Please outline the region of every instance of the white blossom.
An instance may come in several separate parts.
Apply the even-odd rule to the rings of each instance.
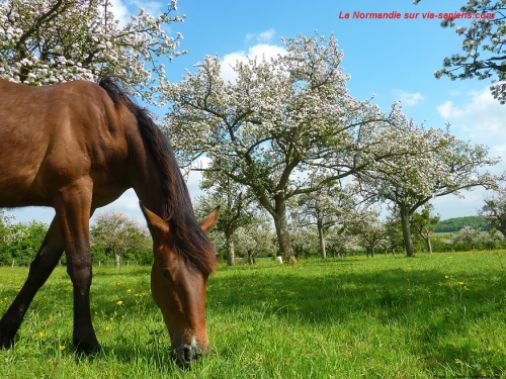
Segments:
[[[176,9],[176,2],[172,1],[167,10],[159,16],[155,17],[141,10],[122,27],[111,11],[111,0],[86,1],[80,0],[70,2],[51,0],[8,0],[0,2],[0,76],[5,79],[32,85],[45,85],[80,79],[95,80],[102,75],[114,75],[133,87],[135,93],[155,102],[154,96],[166,82],[164,67],[158,63],[158,56],[173,56],[183,36],[179,33],[174,37],[169,34],[166,26],[172,23],[184,21],[181,17],[173,15]]]

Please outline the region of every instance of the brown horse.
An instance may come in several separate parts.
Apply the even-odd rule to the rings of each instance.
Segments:
[[[89,299],[92,271],[89,241],[89,220],[95,209],[110,203],[119,197],[126,189],[133,188],[138,196],[154,242],[154,260],[151,277],[151,290],[156,303],[161,310],[180,363],[188,363],[207,350],[208,342],[205,321],[206,280],[215,267],[215,254],[206,234],[217,220],[218,210],[213,211],[199,226],[196,220],[185,183],[181,175],[171,146],[144,109],[136,106],[113,80],[105,77],[98,85],[84,81],[35,88],[0,80],[0,207],[15,207],[33,205],[52,206],[56,213],[44,241],[30,268],[27,280],[0,322],[0,348],[10,348],[13,344],[14,338],[29,305],[38,290],[45,282],[65,251],[67,259],[67,270],[73,284],[74,304],[73,341],[79,353],[94,354],[100,349],[92,324]]]

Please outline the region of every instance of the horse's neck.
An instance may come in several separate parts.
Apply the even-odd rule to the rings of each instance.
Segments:
[[[130,147],[133,154],[131,158],[133,162],[133,169],[130,174],[131,180],[131,186],[144,206],[159,215],[163,214],[162,206],[164,201],[163,197],[160,173],[154,160],[146,149],[145,149],[143,144],[139,144],[139,139],[135,145]]]
[[[179,171],[175,156],[171,149],[170,145],[164,141],[155,140],[150,142],[156,144],[151,149],[147,147],[142,137],[137,129],[138,135],[131,140],[132,145],[130,146],[133,153],[132,158],[134,170],[133,186],[140,200],[146,207],[160,216],[165,217],[171,217],[175,214],[182,216],[186,215],[188,212],[193,213],[191,203],[186,185]],[[155,154],[161,149],[163,151],[158,155]],[[158,138],[163,138],[163,136],[158,136]]]
[[[133,187],[141,203],[150,210],[161,216],[164,212],[162,208],[164,202],[160,179],[158,172],[154,167],[149,167],[151,168],[141,173],[138,180],[136,180]]]

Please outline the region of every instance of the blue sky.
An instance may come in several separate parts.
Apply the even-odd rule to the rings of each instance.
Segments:
[[[188,50],[188,54],[174,59],[167,69],[171,81],[180,81],[185,71],[207,55],[217,55],[227,64],[238,58],[253,54],[272,54],[279,49],[281,37],[295,37],[301,34],[334,34],[344,52],[343,70],[352,77],[349,84],[351,95],[365,100],[373,95],[376,103],[386,110],[394,100],[401,100],[408,115],[430,127],[442,127],[449,121],[452,125],[452,130],[459,138],[490,146],[491,155],[506,157],[506,108],[491,98],[488,92],[488,82],[475,80],[453,81],[446,78],[435,79],[433,73],[440,68],[444,57],[460,51],[460,41],[452,29],[442,29],[438,20],[379,20],[339,19],[339,12],[419,12],[457,12],[465,0],[424,0],[416,6],[409,0],[316,0],[311,3],[299,0],[215,1],[179,0],[178,14],[186,14],[185,23],[170,26],[174,32],[182,32],[185,37],[180,49]],[[436,200],[434,204],[437,212],[444,218],[475,214],[482,204],[485,194],[481,189],[463,193],[463,198],[450,196]],[[157,13],[165,3],[154,1],[144,2],[136,0],[114,0],[115,14],[124,19],[140,5],[149,11]],[[117,210],[142,221],[134,193],[129,192],[115,203],[99,211]],[[13,211],[18,221],[39,220],[47,222],[52,218],[52,210],[29,207]],[[190,191],[194,197],[198,194],[198,175],[192,174],[189,180]],[[506,170],[506,164],[502,162],[493,169],[499,173]]]

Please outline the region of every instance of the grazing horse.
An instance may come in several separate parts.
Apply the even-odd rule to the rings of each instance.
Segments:
[[[133,188],[138,196],[153,239],[154,261],[151,274],[151,289],[155,302],[161,310],[179,363],[187,364],[208,350],[208,340],[205,322],[205,305],[207,280],[215,265],[215,252],[206,235],[218,218],[218,210],[213,211],[201,224],[196,221],[186,185],[180,172],[171,146],[145,110],[134,104],[118,85],[111,78],[104,78],[97,84],[81,81],[36,88],[0,80],[0,207],[51,206],[56,212],[43,243],[30,267],[27,280],[0,322],[0,348],[10,348],[13,344],[15,335],[31,301],[57,264],[64,250],[67,258],[67,270],[73,285],[74,316],[73,341],[79,353],[94,354],[100,349],[92,323],[89,298],[92,275],[89,235],[89,220],[95,209],[110,203],[119,197],[126,189]]]

